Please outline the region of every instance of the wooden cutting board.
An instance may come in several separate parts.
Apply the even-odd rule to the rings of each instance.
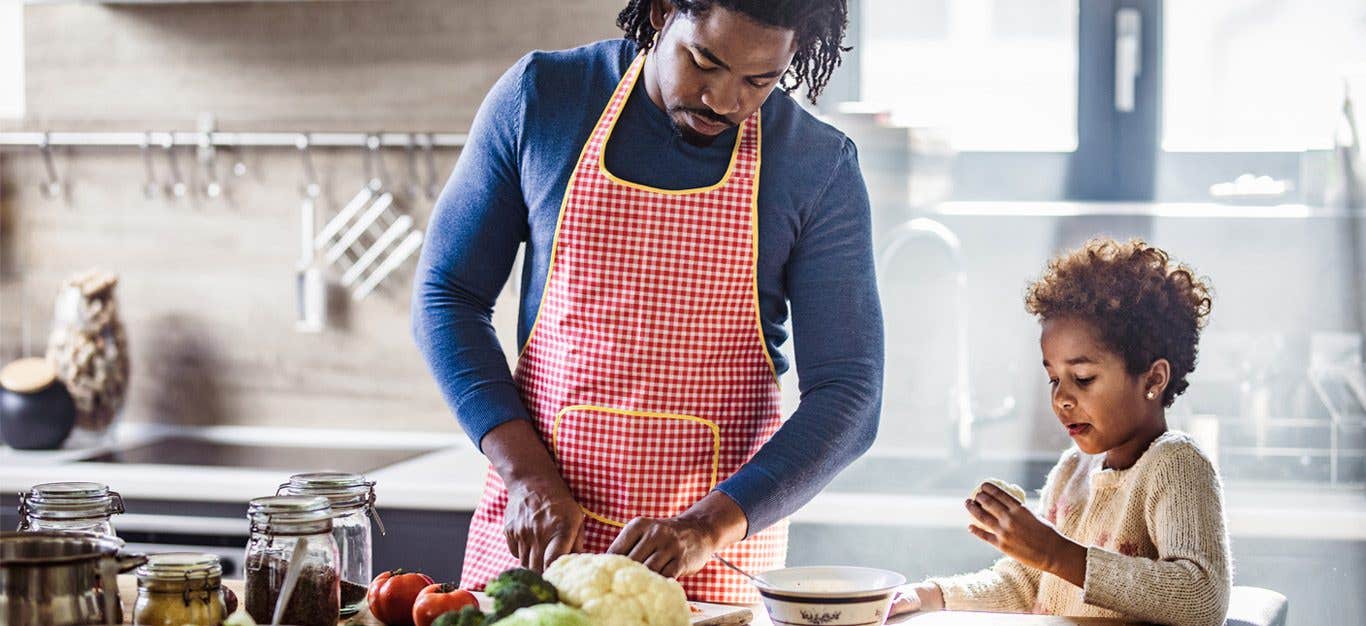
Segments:
[[[689,603],[703,612],[695,615],[692,622],[693,626],[743,626],[751,623],[754,618],[753,610],[747,607],[740,606],[699,603]]]
[[[700,603],[691,603],[698,611],[694,613],[693,626],[742,626],[750,623],[753,619],[753,611],[746,607]],[[119,576],[120,599],[124,608],[125,624],[131,624],[132,606],[136,596],[136,579],[130,575]],[[341,620],[339,624],[351,626],[385,626],[369,614],[368,609],[353,617]],[[244,583],[240,580],[228,580],[223,583],[242,598]],[[476,593],[483,610],[492,611],[492,601],[481,593]]]
[[[694,608],[692,626],[743,626],[749,624],[753,619],[753,611],[748,607],[693,602],[689,604]],[[478,591],[473,594],[479,599],[482,610],[488,612],[493,610],[493,603],[491,599]]]

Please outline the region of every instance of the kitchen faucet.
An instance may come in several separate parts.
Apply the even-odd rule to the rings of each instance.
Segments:
[[[975,410],[972,398],[971,373],[969,354],[969,333],[965,307],[967,276],[961,249],[961,242],[957,235],[943,223],[929,218],[914,218],[893,228],[876,259],[876,267],[879,283],[886,276],[894,261],[914,240],[929,239],[939,242],[949,252],[954,274],[954,310],[956,318],[955,346],[956,352],[956,363],[954,399],[954,426],[950,438],[950,459],[960,459],[974,455],[974,430],[978,426],[1012,417],[1016,402],[1013,395],[1006,396],[1000,406],[988,412],[980,413]]]

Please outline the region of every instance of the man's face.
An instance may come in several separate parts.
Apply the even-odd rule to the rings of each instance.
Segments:
[[[650,20],[660,34],[648,58],[653,70],[647,73],[647,88],[653,101],[667,112],[676,129],[684,140],[695,145],[708,145],[722,132],[737,125],[758,109],[776,86],[795,55],[794,31],[765,25],[735,11],[717,5],[702,13],[685,14],[665,0],[656,0]]]

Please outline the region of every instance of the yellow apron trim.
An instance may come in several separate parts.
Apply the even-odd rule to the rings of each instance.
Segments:
[[[589,517],[604,524],[620,528],[624,528],[625,524],[605,517],[598,514],[581,505],[578,506],[584,514]]]
[[[533,323],[526,340],[518,350],[519,358],[524,355],[539,325],[540,317],[545,305],[546,290],[550,287],[558,251],[559,237],[571,189],[594,133],[607,115],[615,96],[629,77],[632,90],[643,71],[644,53],[640,53],[619,83],[583,145],[565,189],[558,215],[552,243],[552,250],[541,297]],[[616,122],[620,117],[620,112],[613,118],[599,153],[598,168],[606,177],[621,185],[644,191],[670,195],[684,195],[713,190],[721,186],[729,180],[734,170],[745,124],[742,123],[734,144],[728,169],[720,181],[707,187],[684,190],[657,189],[620,179],[607,170],[604,162],[606,149]],[[758,176],[759,159],[762,148],[757,139],[762,136],[757,130],[761,125],[761,120],[756,119],[756,160],[754,180],[753,221],[753,245],[754,251],[756,316],[761,317],[758,312],[757,267],[757,241],[758,237],[757,214]],[[778,378],[760,325],[760,339],[767,362],[777,384]],[[621,108],[625,108],[625,97]]]
[[[762,132],[761,119],[756,117],[755,130],[756,152],[752,185],[753,189],[751,203],[752,239],[752,272],[753,294],[756,328],[761,349],[775,384],[781,391],[781,382],[778,375],[763,331],[760,307],[758,280],[759,246],[759,231],[758,202],[762,152]],[[737,147],[739,143],[737,138]]]
[[[687,189],[676,190],[656,188],[626,180],[618,177],[608,170],[605,163],[605,154],[616,124],[621,116],[619,111],[609,124],[598,159],[598,168],[605,177],[620,185],[642,191],[667,195],[690,195],[715,190],[726,184],[730,179],[735,169],[739,148],[743,139],[744,123],[738,129],[727,170],[718,182],[707,186]],[[633,89],[643,72],[643,67],[632,79],[629,91]],[[638,62],[643,66],[644,54],[642,53],[633,64]],[[625,97],[621,109],[625,109]]]
[[[571,190],[577,176],[579,166],[583,161],[594,134],[610,110],[612,101],[616,94],[615,90],[608,103],[603,109],[584,143],[571,171],[571,175],[566,185],[557,217],[554,236],[552,238],[552,250],[545,280],[533,325],[526,340],[518,351],[519,358],[523,355],[530,344],[539,323],[541,313],[545,305],[546,293],[551,283],[558,249],[559,237]],[[622,83],[627,78],[623,75]],[[628,68],[627,77],[631,73]],[[620,81],[617,90],[621,87]],[[605,141],[602,149],[605,149]]]
[[[560,461],[558,451],[558,433],[564,416],[571,411],[580,411],[604,413],[625,417],[635,417],[661,419],[672,419],[688,421],[703,425],[710,429],[713,439],[712,472],[708,492],[716,486],[719,472],[719,457],[721,446],[720,426],[709,420],[691,415],[626,410],[588,405],[574,405],[561,409],[556,415],[552,426],[551,441],[551,452],[558,464]],[[625,523],[608,518],[579,505],[585,514],[600,522],[617,527],[624,527]]]

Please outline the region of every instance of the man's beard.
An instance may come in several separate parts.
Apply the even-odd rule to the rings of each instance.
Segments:
[[[697,132],[685,123],[678,121],[674,115],[670,115],[669,119],[674,132],[681,140],[690,145],[703,148],[709,147],[724,131],[715,135],[708,135]],[[734,123],[723,117],[709,111],[691,109],[677,105],[669,111],[674,114],[683,115],[690,113],[697,115],[709,120],[719,122],[734,127]]]

